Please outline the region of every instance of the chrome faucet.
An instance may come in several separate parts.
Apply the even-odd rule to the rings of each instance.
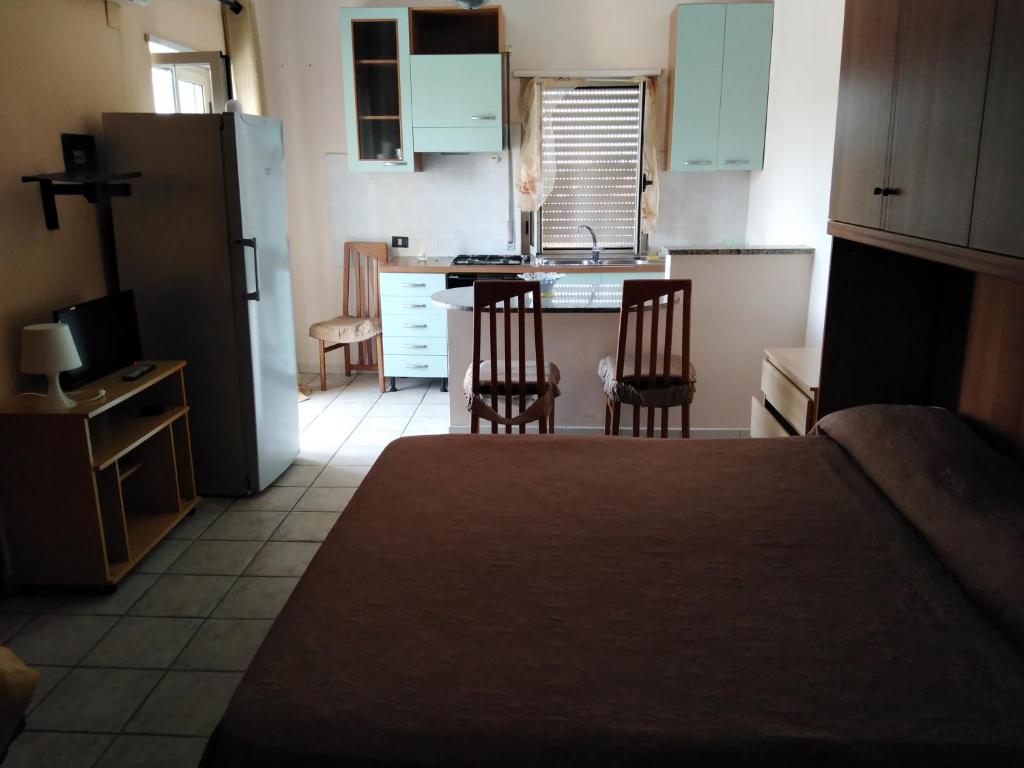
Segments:
[[[584,224],[578,225],[577,230],[587,230],[591,236],[592,240],[592,259],[595,263],[599,260],[601,252],[597,242],[597,238],[593,228]]]

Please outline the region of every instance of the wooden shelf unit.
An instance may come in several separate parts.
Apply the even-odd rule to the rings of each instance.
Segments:
[[[196,493],[182,361],[157,362],[154,371],[131,383],[121,380],[128,368],[88,385],[85,390],[105,389],[104,398],[63,410],[45,410],[41,398],[24,394],[0,404],[0,431],[5,438],[0,444],[0,500],[15,580],[20,584],[114,586],[200,501]]]

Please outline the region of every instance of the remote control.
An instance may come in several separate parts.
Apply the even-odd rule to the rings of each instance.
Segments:
[[[155,369],[156,366],[152,364],[143,364],[138,366],[126,374],[123,378],[124,381],[134,381],[140,378]]]

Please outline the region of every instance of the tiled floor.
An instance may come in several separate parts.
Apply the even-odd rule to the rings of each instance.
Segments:
[[[448,432],[447,399],[437,381],[399,380],[399,392],[379,394],[376,376],[329,377],[329,391],[320,393],[316,376],[302,376],[315,388],[310,399],[298,405],[302,430],[301,453],[295,464],[265,493],[245,499],[206,499],[111,594],[44,592],[0,598],[0,641],[43,674],[29,712],[26,732],[15,741],[4,767],[107,768],[134,766],[188,768],[195,765],[243,673],[298,580],[384,446],[399,436]]]

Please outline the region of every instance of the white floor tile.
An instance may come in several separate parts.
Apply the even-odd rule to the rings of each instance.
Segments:
[[[362,447],[345,445],[336,452],[329,465],[352,466],[371,466],[380,455],[383,450],[383,447]]]
[[[330,465],[323,470],[314,483],[312,487],[353,488],[358,487],[371,467],[367,466],[350,466]]]
[[[288,469],[272,484],[276,486],[308,487],[313,482],[320,471],[319,467],[315,465],[293,465]]]
[[[404,431],[403,436],[441,435],[449,433],[449,425],[447,419],[443,420],[429,418],[413,417]]]
[[[238,510],[289,511],[303,493],[303,487],[270,487],[261,493],[248,497],[237,499],[230,509]]]
[[[377,402],[368,414],[369,417],[400,417],[408,419],[413,416],[417,409],[416,403],[404,403],[392,401],[387,396],[382,396]]]
[[[303,496],[295,506],[295,511],[314,511],[343,512],[356,490],[355,488],[339,488],[322,487],[318,488],[310,488]]]
[[[450,408],[448,404],[438,404],[422,403],[416,410],[414,416],[418,418],[428,418],[443,421],[447,424],[450,420]]]

